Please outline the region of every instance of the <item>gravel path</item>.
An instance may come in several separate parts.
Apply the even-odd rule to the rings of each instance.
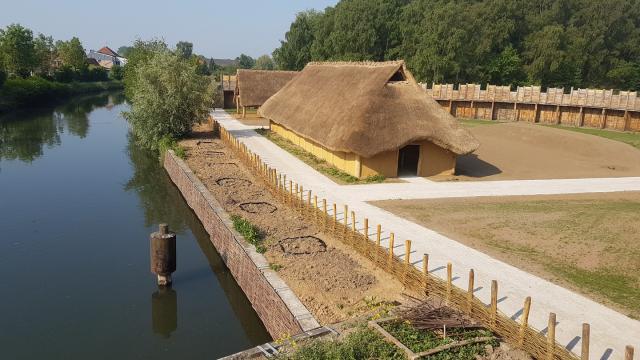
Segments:
[[[382,246],[388,246],[388,233],[394,232],[396,240],[394,250],[400,257],[404,256],[404,239],[412,239],[412,264],[422,269],[422,253],[430,254],[430,272],[442,278],[446,276],[446,262],[453,263],[454,284],[466,290],[468,269],[474,269],[477,289],[474,295],[489,304],[491,279],[499,282],[498,308],[516,320],[521,316],[523,301],[526,296],[532,296],[532,307],[529,321],[531,325],[546,332],[549,312],[556,312],[557,318],[556,339],[569,349],[579,353],[581,345],[581,323],[586,322],[591,324],[591,359],[623,359],[625,345],[631,345],[640,350],[640,322],[632,319],[591,300],[491,257],[419,225],[366,203],[373,200],[517,195],[558,194],[595,192],[640,191],[640,177],[584,179],[488,181],[478,182],[433,182],[418,178],[408,183],[389,183],[365,185],[338,185],[274,144],[256,133],[251,126],[243,125],[223,111],[217,110],[211,114],[218,122],[247,145],[250,150],[258,154],[271,166],[276,168],[290,179],[313,191],[321,199],[326,197],[329,204],[338,203],[338,218],[342,218],[343,203],[357,214],[359,228],[363,227],[360,220],[367,217],[372,230],[379,222],[383,227]]]

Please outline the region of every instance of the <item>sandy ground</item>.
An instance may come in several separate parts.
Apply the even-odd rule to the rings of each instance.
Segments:
[[[508,263],[585,294],[636,318],[640,317],[640,236],[640,220],[640,192],[622,192],[617,193],[537,196],[488,197],[432,200],[395,200],[374,202],[375,205],[423,225]]]
[[[396,280],[338,241],[320,232],[311,224],[307,223],[294,212],[273,197],[232,154],[221,140],[209,138],[209,133],[201,132],[209,127],[202,124],[196,131],[193,139],[180,142],[187,149],[187,163],[229,213],[241,216],[257,226],[263,234],[267,247],[266,258],[275,267],[280,267],[277,271],[319,321],[324,324],[342,321],[368,310],[375,302],[398,302],[404,289]]]
[[[640,176],[640,151],[630,145],[601,137],[541,126],[523,123],[501,123],[491,125],[477,126],[467,129],[480,141],[481,146],[475,153],[458,158],[456,172],[458,176],[446,178],[446,180],[502,180],[525,179],[550,179]]]

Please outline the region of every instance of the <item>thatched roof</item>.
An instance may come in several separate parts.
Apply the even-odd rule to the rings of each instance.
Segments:
[[[260,106],[268,99],[276,93],[298,74],[298,72],[292,71],[279,71],[257,70],[251,70],[239,69],[237,72],[237,79],[236,96],[239,96],[240,102],[240,106]]]
[[[456,154],[467,154],[478,148],[479,142],[447,112],[421,89],[402,61],[376,63],[364,62],[310,63],[289,83],[262,105],[257,114],[275,122],[304,137],[314,141],[331,150],[355,153],[363,157],[371,157],[379,153],[397,149],[416,141],[427,140]]]

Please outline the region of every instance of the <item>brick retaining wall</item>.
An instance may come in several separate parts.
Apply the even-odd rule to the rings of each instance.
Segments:
[[[275,339],[313,329],[320,326],[318,322],[276,272],[270,269],[269,264],[263,255],[256,252],[254,246],[248,243],[240,234],[235,231],[230,217],[204,185],[191,170],[185,162],[170,151],[164,157],[164,167],[172,180],[181,192],[187,203],[193,210],[210,236],[211,241],[235,279],[246,295],[271,336]]]

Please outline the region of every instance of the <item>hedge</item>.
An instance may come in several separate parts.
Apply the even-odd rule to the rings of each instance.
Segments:
[[[36,105],[58,101],[71,96],[76,95],[119,89],[123,89],[123,83],[119,81],[95,82],[83,82],[63,83],[50,81],[36,77],[25,79],[8,79],[0,89],[0,112],[6,111],[23,107]]]

